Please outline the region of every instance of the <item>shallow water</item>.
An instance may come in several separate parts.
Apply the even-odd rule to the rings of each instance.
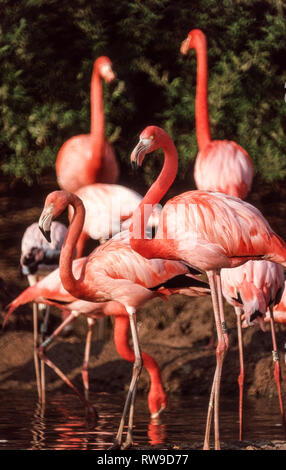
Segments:
[[[105,450],[112,444],[120,419],[124,397],[104,393],[96,394],[91,394],[91,401],[95,406],[99,416],[96,422],[88,425],[85,418],[85,412],[77,397],[70,393],[47,393],[47,403],[43,414],[35,393],[0,391],[0,450]],[[135,446],[150,446],[164,444],[199,442],[203,441],[207,404],[207,400],[200,397],[186,398],[176,398],[170,397],[168,409],[161,418],[161,424],[151,424],[145,397],[139,396],[136,401],[136,410],[134,436]],[[245,423],[244,440],[284,440],[278,405],[276,400],[257,399],[253,400],[246,400],[245,407]],[[225,441],[237,440],[238,428],[237,403],[232,400],[221,398],[221,439]]]

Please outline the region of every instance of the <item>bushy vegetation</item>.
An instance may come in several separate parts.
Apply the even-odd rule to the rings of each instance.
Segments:
[[[1,21],[0,40],[1,75],[0,94],[2,121],[0,140],[2,171],[31,183],[45,168],[53,166],[59,149],[63,142],[72,135],[89,132],[90,122],[89,92],[92,67],[95,58],[101,55],[109,55],[118,79],[104,88],[107,136],[113,141],[117,155],[123,166],[128,163],[129,155],[142,129],[149,124],[159,125],[168,131],[176,143],[180,158],[180,174],[183,179],[187,167],[197,154],[194,113],[196,77],[196,62],[194,50],[184,57],[180,54],[180,45],[190,29],[200,28],[206,33],[208,40],[209,84],[209,107],[212,137],[234,139],[251,154],[257,171],[268,181],[282,179],[286,174],[286,146],[284,133],[286,104],[284,99],[286,78],[285,66],[286,9],[281,0],[202,0],[198,1],[182,0],[93,0],[58,1],[54,0],[0,0]],[[147,165],[147,178],[153,178],[153,167]]]

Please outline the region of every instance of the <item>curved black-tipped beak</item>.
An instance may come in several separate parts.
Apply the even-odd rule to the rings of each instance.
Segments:
[[[145,157],[146,153],[148,153],[150,145],[150,140],[148,139],[143,139],[145,140],[140,140],[136,146],[133,150],[131,154],[130,159],[132,167],[132,169],[137,170],[139,166],[141,166]]]
[[[44,208],[38,222],[39,228],[43,235],[50,244],[51,240],[51,227],[53,216],[53,204],[52,204],[45,208]]]
[[[138,162],[136,161],[131,161],[131,167],[133,172],[136,173],[139,167]]]
[[[51,232],[50,230],[46,231],[41,227],[39,225],[39,228],[46,240],[50,243],[51,243]]]

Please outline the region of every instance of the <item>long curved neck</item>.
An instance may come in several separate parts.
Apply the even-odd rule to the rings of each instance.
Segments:
[[[133,363],[135,359],[134,352],[130,346],[129,341],[129,320],[128,316],[118,315],[115,317],[114,330],[114,343],[117,350],[118,354],[126,360]],[[151,388],[155,388],[157,384],[161,384],[161,376],[159,367],[153,357],[144,352],[142,352],[143,365],[147,370],[150,376],[151,382]]]
[[[94,179],[95,181],[101,166],[102,159],[104,147],[104,130],[105,126],[104,115],[103,94],[102,89],[102,81],[98,71],[95,66],[92,73],[91,86],[91,92],[90,96],[91,102],[91,133],[92,155],[90,163],[91,163],[91,171],[94,175]]]
[[[197,83],[196,87],[195,110],[196,127],[197,139],[199,150],[201,150],[210,142],[211,138],[209,123],[208,106],[208,77],[207,54],[207,45],[206,40],[204,36],[197,38],[195,48],[197,60]]]
[[[152,258],[152,253],[159,241],[155,238],[151,240],[145,237],[146,227],[154,205],[158,204],[170,187],[175,179],[177,173],[178,163],[178,156],[176,148],[170,137],[167,134],[161,146],[164,152],[164,165],[157,179],[153,184],[144,197],[136,210],[134,211],[130,228],[130,242],[131,248],[148,258]]]
[[[73,273],[72,266],[75,253],[76,244],[83,227],[85,215],[85,209],[83,204],[81,200],[73,194],[71,192],[67,203],[72,205],[74,210],[73,217],[69,226],[61,251],[59,265],[61,282],[62,282],[64,288],[73,295],[77,297],[76,293],[78,292],[79,288],[80,281],[75,278]]]

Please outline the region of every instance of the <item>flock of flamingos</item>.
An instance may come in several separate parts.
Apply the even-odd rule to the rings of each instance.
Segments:
[[[108,83],[114,79],[111,61],[106,57],[99,57],[94,64],[91,85],[91,134],[74,136],[64,143],[57,156],[56,165],[57,182],[61,189],[48,194],[39,222],[28,227],[22,239],[21,266],[31,285],[9,304],[4,323],[14,310],[25,303],[33,302],[34,322],[34,355],[39,398],[45,402],[45,380],[43,364],[50,366],[78,395],[90,413],[94,412],[88,398],[88,366],[92,329],[95,321],[110,315],[115,316],[114,339],[118,353],[125,359],[134,363],[132,376],[117,434],[112,448],[129,448],[133,443],[132,432],[136,389],[142,366],[148,370],[151,384],[148,399],[151,416],[156,417],[166,407],[167,399],[162,383],[159,368],[154,358],[141,350],[136,327],[136,311],[147,301],[157,296],[164,297],[177,293],[193,296],[211,295],[217,335],[216,364],[209,402],[203,449],[210,449],[210,430],[214,422],[214,449],[220,449],[219,423],[219,406],[220,384],[224,360],[228,347],[228,336],[224,318],[223,297],[234,307],[237,319],[240,357],[240,439],[242,434],[243,367],[242,327],[258,323],[263,330],[265,321],[270,321],[273,344],[274,373],[283,423],[285,419],[281,391],[279,357],[275,336],[274,322],[286,322],[286,294],[283,301],[284,271],[286,264],[286,244],[271,228],[259,210],[243,200],[251,189],[254,171],[251,159],[245,150],[233,141],[211,139],[207,99],[207,42],[204,33],[198,29],[193,29],[181,45],[181,54],[187,54],[190,48],[196,50],[197,76],[195,108],[197,141],[199,149],[195,164],[194,175],[197,188],[171,198],[162,209],[159,204],[177,176],[178,156],[173,140],[162,128],[148,125],[141,133],[138,144],[131,153],[131,163],[141,167],[147,155],[160,148],[164,153],[164,163],[161,172],[144,197],[126,187],[118,185],[119,168],[113,148],[105,138],[102,90],[102,80]],[[47,356],[45,350],[52,340],[79,315],[87,316],[88,327],[82,373],[84,389],[83,395]],[[42,341],[38,344],[37,317],[38,309],[45,311],[45,326],[51,304],[62,310],[62,323],[51,335],[42,337]],[[86,257],[82,256],[88,238],[100,241],[99,246]],[[54,220],[68,208],[70,228]],[[154,226],[157,232],[152,239],[148,234]],[[133,348],[129,345],[128,337],[131,328]],[[123,433],[125,422],[128,418],[127,434]]]

